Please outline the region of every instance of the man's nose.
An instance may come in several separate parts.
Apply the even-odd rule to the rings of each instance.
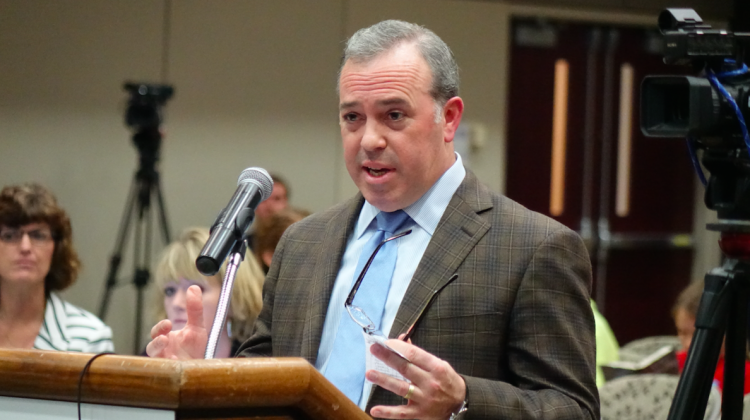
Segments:
[[[386,148],[387,142],[382,132],[382,128],[378,122],[371,118],[365,123],[363,136],[361,142],[361,147],[367,151],[371,151]]]

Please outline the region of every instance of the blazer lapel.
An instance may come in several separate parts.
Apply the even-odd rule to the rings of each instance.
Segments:
[[[474,174],[467,170],[466,177],[452,198],[444,213],[408,287],[398,311],[389,335],[394,338],[407,331],[417,318],[433,294],[446,284],[476,244],[489,230],[490,224],[479,214],[492,207],[491,195],[486,187],[479,183]]]
[[[389,334],[390,338],[397,338],[400,334],[406,333],[428,303],[433,294],[451,280],[452,276],[476,244],[489,231],[490,225],[480,214],[493,207],[490,193],[483,184],[479,183],[475,175],[467,169],[466,177],[450,201],[421,260],[404,296]],[[373,404],[373,394],[378,390],[385,391],[374,385],[371,390],[367,406],[368,411]]]
[[[315,281],[310,289],[310,306],[303,339],[302,356],[314,365],[317,358],[325,320],[334,284],[340,268],[348,237],[352,233],[364,200],[361,194],[357,194],[354,198],[350,199],[340,209],[337,215],[331,218],[327,225],[321,241],[318,243],[319,249],[312,253],[318,257],[309,262],[313,267],[314,272],[312,277]],[[321,300],[314,297],[325,297]]]

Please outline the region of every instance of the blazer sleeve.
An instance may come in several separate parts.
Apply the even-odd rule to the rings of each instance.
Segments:
[[[250,338],[243,343],[237,350],[236,357],[272,357],[272,320],[276,286],[287,237],[285,232],[277,245],[271,265],[265,279],[263,287],[263,307],[254,325],[254,331]]]
[[[591,265],[587,252],[580,236],[565,228],[553,232],[536,248],[520,282],[510,314],[506,346],[507,357],[497,362],[508,364],[509,377],[503,381],[464,376],[467,387],[469,406],[467,419],[493,419],[502,418],[525,419],[599,419],[598,393],[595,384],[595,356],[594,321],[590,306]]]

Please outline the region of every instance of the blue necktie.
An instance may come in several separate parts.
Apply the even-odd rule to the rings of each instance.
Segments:
[[[331,353],[324,376],[356,404],[359,404],[365,378],[365,345],[362,335],[362,328],[351,319],[346,309],[343,310]],[[383,245],[374,259],[354,298],[353,304],[361,308],[379,329],[397,257],[397,244],[392,240]],[[382,241],[394,235],[394,233],[409,217],[404,211],[400,210],[391,213],[381,212],[376,216],[377,230],[365,245],[360,256],[352,283],[353,284],[373,252]]]

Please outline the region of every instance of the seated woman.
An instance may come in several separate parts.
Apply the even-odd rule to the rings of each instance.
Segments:
[[[704,286],[704,281],[696,281],[689,284],[679,295],[672,309],[672,314],[682,347],[676,354],[680,373],[683,371],[687,360],[687,356],[695,330],[696,319]],[[721,348],[714,375],[714,383],[722,392],[724,383],[725,347],[725,342]],[[750,361],[745,360],[745,370],[744,393],[749,395],[750,391]]]
[[[187,322],[186,303],[186,291],[192,285],[198,285],[202,290],[204,326],[210,332],[216,312],[222,285],[227,267],[226,260],[216,276],[206,277],[198,272],[195,261],[210,235],[208,229],[195,227],[186,229],[178,240],[167,246],[155,270],[155,285],[157,289],[156,314],[158,320],[170,319],[173,331],[182,329]],[[249,254],[238,268],[233,287],[227,319],[227,326],[222,333],[217,344],[215,358],[231,357],[242,342],[248,338],[252,332],[254,322],[258,315],[262,306],[262,287],[264,276],[259,263]]]
[[[64,210],[59,207],[55,198],[49,190],[37,184],[6,186],[0,193],[0,347],[85,352],[94,353],[114,351],[111,329],[94,315],[61,299],[55,292],[66,289],[75,282],[81,264],[72,245],[72,232],[69,218]]]

